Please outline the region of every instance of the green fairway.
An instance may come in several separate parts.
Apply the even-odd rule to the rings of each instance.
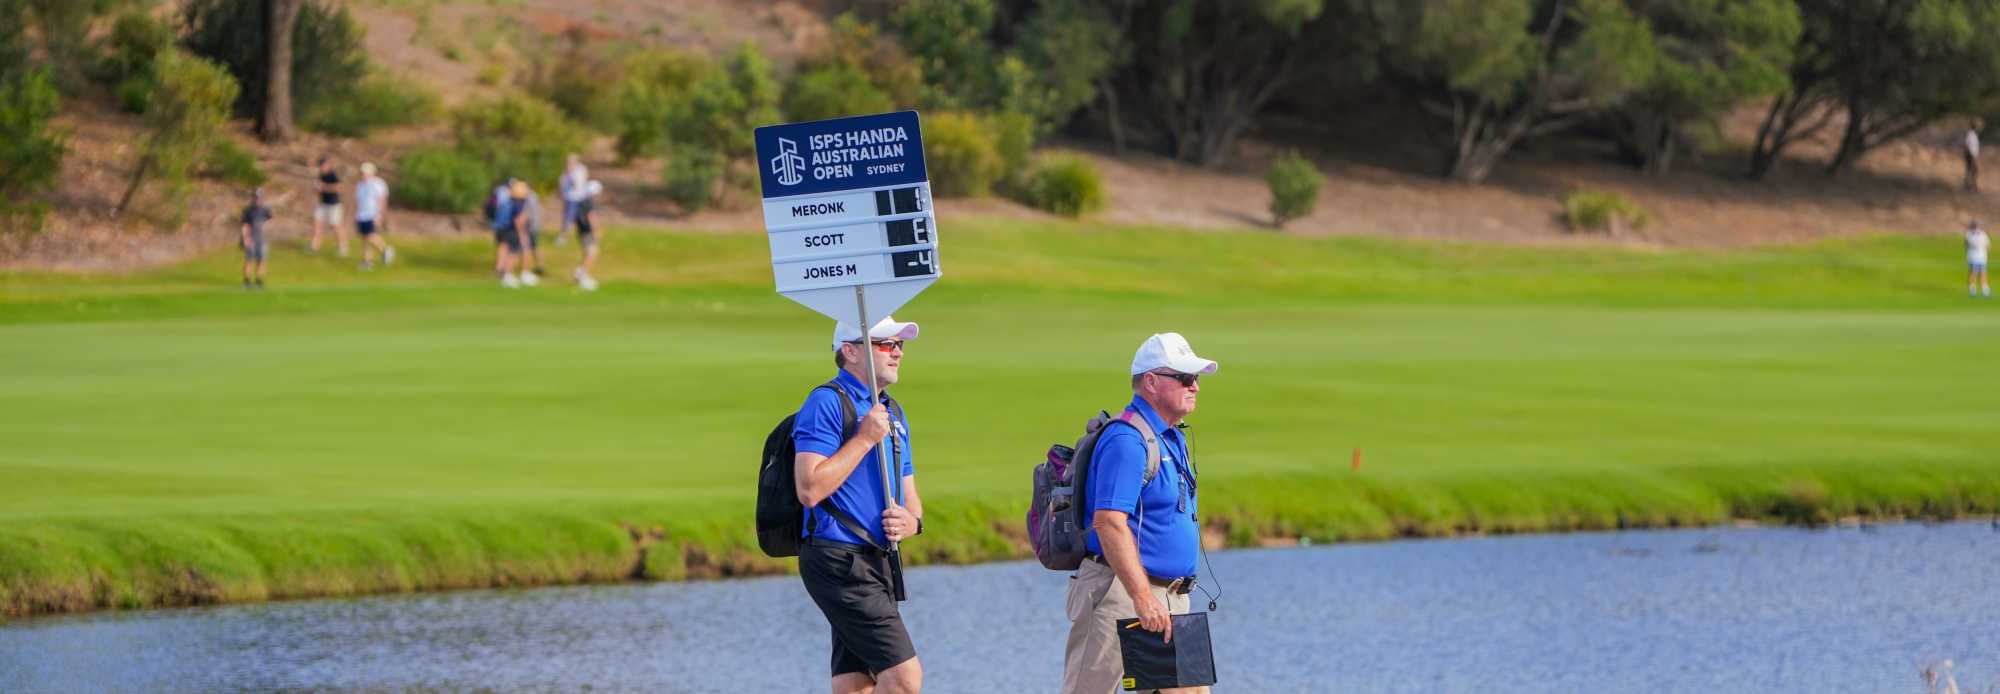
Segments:
[[[1018,557],[1029,470],[1050,442],[1075,438],[1085,416],[1129,399],[1124,367],[1152,331],[1179,330],[1223,369],[1205,381],[1194,431],[1204,521],[1240,545],[1281,536],[1338,539],[1721,522],[1734,518],[1820,521],[1847,514],[1947,516],[2000,511],[1992,357],[2000,339],[2000,304],[1965,299],[1956,237],[1881,236],[1732,252],[1551,248],[965,221],[943,234],[944,280],[897,315],[923,324],[895,393],[909,410],[930,532],[907,546],[923,562]],[[130,275],[0,274],[0,605],[7,614],[436,588],[714,575],[783,569],[757,555],[749,528],[755,459],[768,429],[831,372],[828,321],[772,293],[763,235],[631,232],[610,235],[602,291],[587,295],[562,282],[509,292],[489,280],[482,239],[405,241],[397,267],[362,275],[348,262],[275,248],[270,291],[236,289],[233,254]],[[550,278],[567,275],[574,249],[560,248]]]

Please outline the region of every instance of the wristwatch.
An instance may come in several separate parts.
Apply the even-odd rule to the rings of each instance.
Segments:
[[[924,530],[924,526],[922,517],[918,517],[916,520],[916,529],[912,536],[921,535]]]

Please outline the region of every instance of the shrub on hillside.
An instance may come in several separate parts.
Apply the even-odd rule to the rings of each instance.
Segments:
[[[728,160],[751,157],[754,153],[754,128],[780,122],[782,117],[779,109],[780,87],[772,73],[771,64],[753,44],[744,43],[735,50],[718,70],[710,70],[691,86],[684,99],[668,112],[666,138],[673,144],[712,150]]]
[[[17,71],[0,78],[0,230],[18,226],[28,229],[39,229],[49,206],[38,197],[53,187],[66,152],[65,134],[51,127],[50,120],[59,109],[59,97],[47,70]]]
[[[1073,156],[1057,156],[1045,160],[1028,176],[1023,192],[1026,203],[1033,207],[1065,216],[1076,217],[1103,209],[1105,196],[1100,175],[1092,164],[1082,158]]]
[[[264,0],[186,0],[180,15],[186,30],[183,44],[191,52],[219,63],[243,86],[234,112],[253,116],[261,113],[265,104],[268,81],[267,31]],[[304,113],[326,101],[348,93],[368,72],[362,30],[343,7],[336,9],[319,0],[307,0],[302,6],[293,31],[292,95],[294,112]]]
[[[582,25],[574,25],[562,34],[563,50],[536,52],[523,85],[527,92],[555,106],[574,121],[600,130],[615,131],[617,119],[611,107],[619,80],[620,64],[605,55]]]
[[[106,40],[105,56],[98,69],[98,76],[102,82],[111,86],[121,109],[131,113],[143,113],[148,96],[152,88],[152,63],[161,52],[172,48],[175,40],[173,30],[164,23],[143,11],[132,11],[119,16]]]
[[[977,197],[990,193],[995,182],[1001,177],[1004,163],[987,120],[968,113],[942,113],[926,119],[922,125],[926,163],[936,195],[951,197]]]
[[[228,119],[230,105],[237,99],[238,85],[220,65],[176,50],[162,53],[154,63],[156,88],[144,117],[148,132],[129,184],[116,209],[121,213],[129,208],[138,192],[149,181],[159,182],[161,207],[154,208],[155,220],[167,226],[178,227],[185,217],[190,176],[198,164],[205,160]]]
[[[1651,221],[1651,214],[1629,199],[1617,193],[1597,191],[1576,191],[1565,197],[1565,221],[1573,232],[1603,231],[1616,235],[1627,229],[1642,228]]]
[[[1288,150],[1275,159],[1266,174],[1266,181],[1272,196],[1271,209],[1274,225],[1281,227],[1289,221],[1309,215],[1314,211],[1321,188],[1325,182],[1325,177],[1312,162],[1295,150]]]
[[[998,182],[1001,187],[1010,190],[1018,190],[1026,185],[1026,178],[1031,167],[1029,159],[1035,139],[1035,120],[1024,113],[1000,113],[986,117],[994,139],[996,151],[1001,161],[1001,174]]]
[[[229,137],[218,137],[199,167],[200,174],[204,177],[249,187],[260,186],[266,182],[267,176],[260,168],[254,155]]]
[[[886,112],[895,109],[889,96],[874,86],[860,67],[846,64],[834,64],[799,73],[786,91],[784,114],[792,121],[809,121]]]
[[[363,137],[380,128],[428,123],[435,119],[442,108],[439,97],[421,84],[377,72],[362,80],[347,93],[336,98],[326,99],[302,111],[300,123],[306,130],[344,137]]]
[[[581,149],[586,142],[583,132],[552,106],[540,100],[523,96],[507,96],[496,99],[471,103],[455,111],[451,118],[456,145],[460,152],[484,164],[491,176],[511,176],[526,180],[539,188],[552,188],[564,169],[566,156]]]
[[[725,162],[723,157],[715,151],[701,148],[683,148],[667,159],[662,172],[663,193],[688,213],[699,212],[715,200],[718,190],[718,185],[724,174]]]
[[[684,102],[687,91],[713,67],[702,57],[677,51],[659,50],[639,54],[627,60],[622,70],[623,74],[613,93],[617,122],[614,129],[617,136],[616,149],[621,161],[660,153],[666,143],[667,115],[676,103]]]
[[[450,148],[433,146],[417,149],[401,156],[396,162],[398,204],[417,210],[444,213],[468,213],[478,209],[488,192],[487,183],[494,178],[480,161]]]

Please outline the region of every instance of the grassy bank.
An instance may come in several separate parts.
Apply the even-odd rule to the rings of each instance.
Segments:
[[[1049,441],[1071,438],[1085,414],[1123,402],[1129,351],[1150,331],[1178,329],[1225,368],[1206,384],[1195,430],[1205,519],[1236,545],[1298,535],[1324,540],[1721,522],[1741,518],[1815,522],[1849,514],[1943,516],[2000,511],[2000,466],[1991,457],[1988,356],[2000,339],[2000,308],[1962,297],[1956,239],[1886,236],[1744,251],[1642,252],[1093,228],[973,220],[952,225],[943,250],[947,278],[899,316],[924,323],[896,394],[910,408],[931,532],[908,547],[919,561],[972,561],[1016,556],[1027,471]],[[478,239],[408,242],[396,269],[361,275],[348,263],[279,249],[269,292],[235,289],[232,256],[131,275],[0,274],[0,480],[0,607],[6,615],[443,588],[725,575],[786,569],[757,555],[747,532],[754,459],[767,429],[828,373],[825,321],[771,293],[761,235],[614,233],[602,291],[497,289],[479,269],[488,250]]]

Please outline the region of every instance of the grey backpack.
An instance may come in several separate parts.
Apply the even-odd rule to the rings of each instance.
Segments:
[[[1116,417],[1102,411],[1085,423],[1085,434],[1072,445],[1054,444],[1049,448],[1046,461],[1034,467],[1032,503],[1026,518],[1027,534],[1039,561],[1048,569],[1066,571],[1078,569],[1088,551],[1086,545],[1088,522],[1092,512],[1087,499],[1094,447],[1102,434],[1111,424],[1124,424],[1138,431],[1145,445],[1147,462],[1141,486],[1151,482],[1158,474],[1160,463],[1158,435],[1143,416],[1129,408]]]

